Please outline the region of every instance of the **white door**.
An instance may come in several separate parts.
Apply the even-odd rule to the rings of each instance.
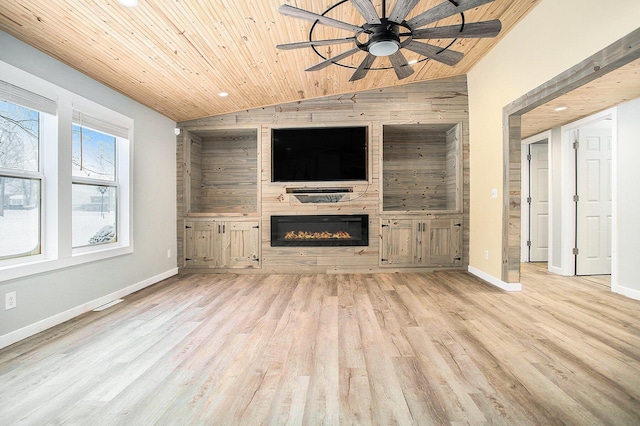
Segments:
[[[529,260],[532,262],[544,262],[548,260],[549,230],[549,196],[548,177],[549,173],[548,168],[548,143],[538,143],[530,144],[530,195],[531,199],[530,208],[530,243]]]
[[[612,133],[610,120],[602,120],[598,122],[579,129],[576,170],[578,200],[576,206],[576,226],[577,230],[576,241],[578,252],[576,256],[576,275],[611,274],[611,231],[612,209]]]

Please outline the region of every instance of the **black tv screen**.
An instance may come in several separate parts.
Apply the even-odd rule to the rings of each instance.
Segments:
[[[319,182],[367,180],[367,127],[331,127],[329,128],[288,128],[272,129],[272,182]]]

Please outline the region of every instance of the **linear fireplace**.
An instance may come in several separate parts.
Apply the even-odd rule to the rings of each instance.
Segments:
[[[289,215],[285,216],[271,216],[271,246],[316,246],[368,246],[368,215]]]

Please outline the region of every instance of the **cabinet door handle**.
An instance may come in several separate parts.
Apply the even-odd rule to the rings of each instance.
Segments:
[[[225,233],[225,229],[226,225],[224,223],[222,226],[222,233],[224,234]]]
[[[418,225],[418,232],[421,232],[421,227],[422,223],[419,222]]]

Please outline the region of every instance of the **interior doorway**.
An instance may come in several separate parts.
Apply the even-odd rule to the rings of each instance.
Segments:
[[[549,182],[549,147],[550,131],[527,139],[522,141],[522,221],[521,225],[522,233],[521,258],[523,262],[547,262],[549,254],[549,243],[550,239],[549,220],[550,187]]]
[[[612,181],[615,165],[613,158],[614,141],[613,128],[615,110],[608,110],[564,127],[565,144],[569,144],[573,152],[573,160],[574,164],[573,177],[574,194],[572,198],[574,215],[573,236],[574,242],[572,251],[573,259],[573,275],[611,275],[612,245],[612,202],[613,198]]]

